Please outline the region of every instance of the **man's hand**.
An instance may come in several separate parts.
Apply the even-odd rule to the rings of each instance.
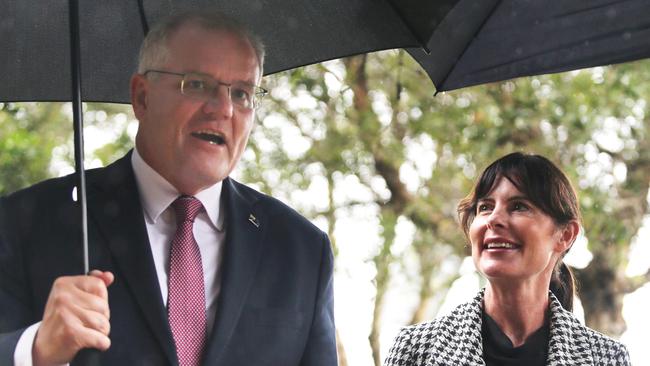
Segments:
[[[114,281],[113,273],[94,270],[89,275],[60,277],[55,280],[47,301],[42,322],[35,338],[32,353],[34,365],[68,364],[82,348],[94,348],[105,352],[110,346],[111,342],[108,336],[110,330],[108,296],[107,287]]]

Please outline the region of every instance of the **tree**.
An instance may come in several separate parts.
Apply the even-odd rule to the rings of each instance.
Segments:
[[[74,163],[74,153],[72,139],[73,129],[69,103],[0,103],[0,176],[0,195],[4,195],[42,180],[65,173],[69,173]],[[124,153],[132,146],[132,141],[127,132],[128,123],[133,120],[128,111],[130,107],[123,105],[92,103],[84,105],[86,130],[92,129],[109,136],[106,143],[94,151],[86,152],[86,166],[95,159],[99,160],[95,165],[105,165]],[[60,170],[61,165],[71,168]],[[86,136],[87,143],[90,136]]]
[[[51,176],[49,168],[50,160],[55,148],[59,147],[59,152],[65,155],[67,147],[64,143],[71,137],[71,126],[61,103],[0,103],[0,167],[0,195],[4,195]]]
[[[375,365],[380,364],[378,340],[384,295],[391,281],[391,270],[408,257],[415,258],[417,269],[412,279],[419,284],[419,303],[413,311],[412,323],[431,318],[442,293],[457,276],[457,271],[441,271],[442,264],[452,262],[457,268],[461,258],[467,254],[465,243],[456,221],[456,203],[468,192],[479,171],[496,158],[514,150],[540,153],[556,161],[578,186],[583,212],[585,233],[594,258],[587,268],[577,270],[587,325],[616,337],[625,329],[621,314],[622,296],[648,281],[648,276],[630,279],[624,275],[630,243],[647,211],[650,151],[647,147],[647,109],[643,96],[648,94],[643,82],[650,72],[645,62],[509,81],[432,96],[432,87],[420,70],[399,51],[359,56],[281,74],[271,80],[272,93],[268,107],[260,112],[261,121],[251,142],[254,158],[242,168],[244,178],[272,194],[281,196],[316,220],[328,211],[330,234],[336,222],[331,215],[354,206],[374,207],[380,226],[377,248],[369,259],[374,265],[376,272],[374,283],[376,289],[374,319],[369,335]],[[330,193],[324,208],[314,210],[294,193],[305,189],[324,176]],[[411,247],[399,255],[394,255],[395,222],[399,219],[409,220],[416,228]],[[362,186],[368,195],[333,199],[351,180]],[[602,136],[613,134],[621,141],[620,146],[605,146]],[[611,123],[621,129],[611,132]],[[302,148],[295,149],[298,139]]]
[[[366,265],[373,268],[374,301],[368,339],[375,365],[381,364],[380,338],[387,294],[395,284],[395,277],[408,277],[417,301],[403,323],[432,319],[450,284],[458,277],[458,267],[468,251],[456,217],[456,203],[469,192],[479,172],[494,159],[514,150],[540,153],[557,162],[577,186],[584,220],[584,231],[593,258],[587,267],[576,269],[587,325],[616,337],[626,329],[621,313],[622,297],[650,280],[650,273],[630,279],[624,275],[630,244],[648,212],[648,188],[650,184],[650,115],[647,102],[649,69],[647,61],[547,76],[520,79],[433,95],[433,87],[426,76],[404,52],[391,51],[353,57],[290,71],[266,79],[272,94],[258,113],[258,122],[237,173],[240,179],[282,199],[319,224],[330,236],[336,253],[343,253],[349,246],[369,245]],[[71,124],[67,103],[3,103],[0,109],[0,195],[54,175],[53,161],[72,161]],[[126,106],[87,104],[86,113],[87,139],[97,132],[112,136],[87,152],[87,165],[107,164],[132,146],[131,117]],[[362,239],[348,239],[338,228],[353,215],[368,217],[377,229],[365,232]],[[406,247],[402,246],[399,227],[404,222],[414,229]],[[340,341],[341,366],[345,366],[345,343]]]

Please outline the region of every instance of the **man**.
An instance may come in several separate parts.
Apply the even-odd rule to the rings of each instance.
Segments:
[[[108,167],[87,172],[89,219],[90,263],[95,270],[86,276],[78,275],[81,265],[77,208],[71,195],[75,182],[71,176],[47,181],[0,199],[0,364],[22,363],[44,365],[97,362],[108,365],[336,365],[332,289],[332,254],[327,236],[290,208],[227,177],[241,157],[253,124],[254,109],[264,90],[259,88],[264,54],[260,42],[237,23],[215,12],[191,12],[172,16],[153,29],[143,43],[138,72],[131,80],[132,106],[140,123],[134,150]]]

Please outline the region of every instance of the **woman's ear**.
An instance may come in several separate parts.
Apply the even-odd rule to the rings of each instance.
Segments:
[[[569,250],[573,244],[579,234],[580,230],[580,226],[577,220],[572,220],[560,228],[560,236],[559,240],[557,244],[557,248],[559,252],[563,253]]]

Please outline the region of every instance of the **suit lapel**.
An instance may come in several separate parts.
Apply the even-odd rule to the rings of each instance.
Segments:
[[[225,179],[223,187],[222,197],[226,211],[226,237],[222,267],[222,285],[212,335],[209,340],[204,365],[217,365],[222,357],[240,317],[245,300],[253,283],[255,273],[260,261],[263,245],[265,223],[261,214],[253,209],[255,199],[245,195],[231,179]]]
[[[126,285],[142,311],[143,315],[172,365],[177,363],[173,339],[169,328],[153,261],[139,196],[130,161],[131,157],[130,153],[104,170],[89,174],[88,211],[90,220],[98,227],[100,235],[108,245],[119,272],[123,277]]]

